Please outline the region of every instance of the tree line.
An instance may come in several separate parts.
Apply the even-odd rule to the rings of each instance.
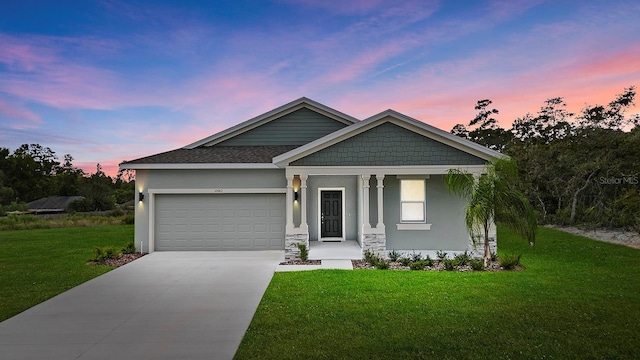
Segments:
[[[134,183],[132,173],[121,172],[114,178],[106,175],[102,170],[101,165],[97,164],[95,173],[89,174],[73,165],[73,157],[69,154],[65,154],[61,163],[54,151],[39,144],[23,144],[12,153],[9,149],[0,147],[0,204],[6,208],[12,204],[15,208],[22,204],[45,197],[57,195],[64,196],[84,196],[84,200],[73,203],[73,210],[80,211],[111,210],[115,208],[115,203],[122,203],[134,199]]]
[[[634,102],[636,92],[634,86],[627,88],[606,105],[587,105],[577,114],[569,112],[563,97],[547,99],[536,114],[527,114],[514,120],[510,128],[502,128],[494,118],[500,111],[492,107],[492,101],[488,99],[478,101],[475,107],[478,115],[468,123],[454,125],[451,133],[504,153],[514,159],[519,168],[520,190],[534,206],[541,223],[575,224],[640,230],[640,115],[627,115]]]

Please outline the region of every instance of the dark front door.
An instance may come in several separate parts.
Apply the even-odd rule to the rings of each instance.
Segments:
[[[332,191],[321,191],[321,238],[342,238],[342,191],[330,190]]]

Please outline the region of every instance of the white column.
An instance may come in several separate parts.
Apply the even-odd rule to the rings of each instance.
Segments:
[[[383,192],[384,186],[383,182],[385,177],[384,175],[376,175],[377,183],[377,207],[378,217],[377,222],[376,229],[383,232],[385,228],[383,214]]]
[[[369,232],[371,228],[369,217],[369,191],[370,187],[369,182],[371,175],[362,175],[363,183],[363,232]]]
[[[293,181],[294,175],[286,175],[287,182],[286,199],[286,206],[285,204],[286,212],[286,233],[290,234],[293,233],[294,224],[293,221]]]
[[[300,190],[301,192],[300,197],[301,221],[300,228],[303,230],[308,232],[307,215],[307,183],[308,175],[300,175]]]

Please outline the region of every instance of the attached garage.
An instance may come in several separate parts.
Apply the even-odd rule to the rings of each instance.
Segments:
[[[154,246],[156,251],[207,251],[230,250],[283,250],[285,234],[285,195],[279,194],[159,194],[155,196]]]

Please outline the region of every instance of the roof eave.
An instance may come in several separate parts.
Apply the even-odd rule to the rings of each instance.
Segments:
[[[192,170],[215,169],[278,169],[279,167],[272,163],[166,163],[152,164],[148,163],[144,164],[126,163],[121,163],[119,166],[120,170]]]

